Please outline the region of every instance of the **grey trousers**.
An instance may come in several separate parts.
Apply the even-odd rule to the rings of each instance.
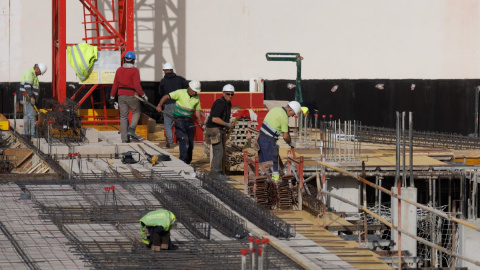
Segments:
[[[220,132],[221,136],[221,140],[220,142],[216,144],[212,144],[212,156],[210,172],[215,173],[223,173],[223,159],[224,151],[225,137],[225,133],[222,129]]]
[[[129,128],[135,129],[139,120],[141,116],[141,108],[140,101],[133,96],[121,95],[118,98],[119,107],[120,115],[121,137],[122,142],[127,142],[128,138],[127,133]],[[131,123],[129,124],[128,118],[129,114],[130,109],[132,113]]]

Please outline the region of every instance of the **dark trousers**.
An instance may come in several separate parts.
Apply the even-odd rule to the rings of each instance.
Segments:
[[[179,147],[180,155],[179,159],[183,161],[187,164],[191,164],[194,142],[195,127],[193,127],[194,124],[192,120],[175,120],[175,130],[178,142],[179,142]]]
[[[214,173],[223,173],[223,169],[224,165],[223,161],[224,159],[225,136],[225,131],[221,130],[220,131],[220,136],[221,140],[220,142],[216,144],[212,144],[212,150],[213,154],[211,163],[211,167],[210,171]]]
[[[149,248],[162,249],[167,250],[165,249],[171,250],[173,249],[173,245],[170,240],[170,232],[168,231],[163,230],[163,226],[158,226],[154,227],[147,227],[149,231],[149,235],[150,244],[146,246]]]
[[[278,168],[279,148],[274,139],[265,138],[262,134],[258,139],[258,142],[260,149],[258,152],[259,160],[259,162],[272,161],[273,161],[273,167],[274,171],[278,172]]]

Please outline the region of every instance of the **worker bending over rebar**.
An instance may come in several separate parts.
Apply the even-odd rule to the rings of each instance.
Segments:
[[[262,124],[260,131],[260,135],[258,139],[259,148],[258,154],[260,162],[273,161],[273,167],[272,180],[277,181],[279,180],[278,164],[279,154],[279,149],[276,143],[281,134],[284,140],[291,148],[295,147],[293,146],[289,132],[289,118],[299,114],[301,110],[301,106],[299,102],[295,101],[290,101],[287,106],[281,107],[274,107],[268,112]]]
[[[160,209],[148,213],[140,219],[140,227],[142,242],[146,244],[146,247],[155,251],[166,250],[173,250],[177,247],[173,245],[170,240],[170,231],[176,223],[176,219],[175,215],[171,212],[165,209]]]

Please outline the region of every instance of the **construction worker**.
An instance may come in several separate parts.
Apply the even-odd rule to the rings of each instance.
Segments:
[[[184,89],[188,87],[188,83],[184,77],[176,75],[173,70],[174,69],[173,65],[167,62],[163,65],[164,78],[160,82],[159,90],[160,98],[176,90],[180,89]],[[167,115],[172,115],[174,111],[175,105],[175,101],[172,99],[166,100],[163,110],[168,113],[163,114],[165,133],[166,133],[167,141],[166,148],[173,148],[173,133],[172,135],[173,120]]]
[[[223,87],[223,96],[215,101],[212,106],[208,120],[206,122],[206,126],[205,137],[207,144],[212,145],[212,151],[210,172],[218,175],[225,179],[227,177],[223,175],[225,138],[226,132],[233,127],[230,124],[231,109],[232,105],[231,103],[235,90],[233,85],[228,84]]]
[[[301,110],[301,106],[299,102],[295,101],[290,101],[287,106],[272,108],[265,117],[261,127],[258,142],[260,148],[258,152],[259,160],[260,162],[273,161],[273,167],[272,180],[276,181],[279,179],[278,166],[279,150],[276,142],[282,134],[284,140],[290,147],[294,147],[292,143],[288,128],[289,120],[288,118],[299,114]]]
[[[130,143],[130,136],[138,139],[138,135],[135,132],[136,127],[141,115],[141,108],[140,101],[134,97],[136,93],[146,101],[149,101],[140,84],[140,74],[138,69],[134,67],[136,56],[133,51],[130,51],[125,54],[123,66],[118,68],[116,72],[113,85],[111,90],[109,102],[112,106],[115,102],[115,97],[118,93],[118,101],[120,114],[121,138],[123,143]],[[131,110],[132,114],[131,122],[129,124],[128,116],[129,118],[129,110]]]
[[[47,70],[47,66],[43,63],[37,63],[31,68],[24,72],[17,95],[20,98],[17,102],[17,112],[24,112],[24,127],[23,134],[29,136],[36,137],[35,130],[35,125],[37,113],[36,106],[38,100],[39,94],[39,85],[38,76],[44,74]]]
[[[163,96],[156,108],[158,112],[162,112],[162,107],[167,100],[171,99],[176,101],[173,116],[174,117],[176,134],[179,144],[180,155],[179,159],[183,161],[187,164],[191,163],[194,144],[193,144],[195,129],[193,118],[192,119],[194,112],[198,120],[199,126],[203,127],[202,115],[200,101],[198,94],[201,90],[201,83],[197,80],[192,80],[187,89],[180,89]]]
[[[147,248],[150,248],[155,251],[166,250],[170,250],[175,249],[174,245],[170,242],[170,231],[175,223],[176,219],[175,215],[171,212],[164,209],[160,209],[148,213],[140,219],[140,227],[142,242],[145,243]]]

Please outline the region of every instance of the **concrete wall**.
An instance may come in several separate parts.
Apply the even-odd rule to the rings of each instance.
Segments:
[[[372,79],[377,78],[400,79],[410,78],[427,79],[460,79],[477,78],[480,71],[480,2],[473,0],[415,0],[395,1],[373,0],[301,0],[297,1],[275,0],[207,0],[197,1],[175,0],[136,0],[135,44],[139,57],[138,63],[143,81],[157,81],[161,79],[161,65],[166,61],[173,61],[179,74],[205,81],[232,80],[247,80],[251,77],[260,76],[270,80],[279,79],[290,79],[295,77],[295,64],[290,62],[268,62],[265,58],[265,52],[300,52],[304,57],[302,73],[304,79]],[[5,0],[0,3],[0,82],[17,82],[25,70],[37,62],[43,61],[51,65],[51,1]],[[79,1],[67,1],[67,43],[79,43],[83,35],[83,13]],[[68,67],[67,81],[76,81],[73,72]],[[41,81],[51,81],[51,72],[47,72]],[[100,9],[109,9],[109,1],[98,1],[104,4]]]
[[[350,177],[335,177],[328,180],[327,186],[327,190],[332,193],[350,201],[359,204],[358,181]],[[351,205],[338,200],[334,198],[329,198],[326,203],[337,212],[358,212],[358,208]]]
[[[480,232],[476,231],[464,226],[458,226],[459,234],[459,248],[458,253],[468,258],[478,261],[479,259],[478,253],[480,249]],[[479,270],[480,266],[458,259],[456,266],[459,267],[467,267],[471,270]],[[480,219],[474,220],[468,220],[468,222],[477,226],[480,226]]]

